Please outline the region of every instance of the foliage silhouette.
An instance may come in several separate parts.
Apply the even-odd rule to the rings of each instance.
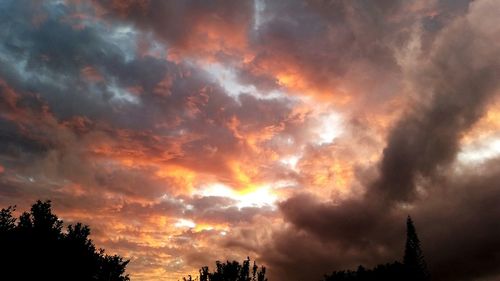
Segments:
[[[372,269],[366,269],[360,265],[356,271],[346,270],[335,271],[331,274],[324,277],[323,281],[377,281],[381,280],[388,281],[397,281],[401,280],[410,281],[426,281],[430,280],[426,265],[414,224],[410,216],[407,217],[407,233],[403,263],[397,261],[383,265],[378,265]]]
[[[394,281],[407,280],[404,265],[396,261],[396,262],[388,264],[382,265],[378,265],[372,269],[366,269],[362,266],[358,267],[357,271],[346,270],[335,271],[330,275],[325,276],[324,280],[327,281],[377,281],[381,280],[388,281]]]
[[[415,227],[412,220],[410,216],[408,216],[407,221],[407,236],[405,248],[404,261],[405,266],[410,275],[408,280],[413,280],[417,281],[424,280],[429,280],[429,275],[427,269],[426,263],[423,256],[423,253],[420,247],[420,241],[417,235]]]
[[[33,280],[42,280],[59,281],[66,280],[85,281],[89,280],[100,281],[128,281],[129,277],[125,273],[125,269],[129,261],[116,255],[112,256],[106,255],[103,249],[97,250],[92,242],[88,237],[90,233],[89,227],[81,224],[69,225],[66,231],[63,231],[63,223],[56,215],[52,213],[50,201],[37,201],[31,208],[30,212],[24,212],[19,218],[17,224],[13,214],[15,206],[0,210],[0,280],[18,281]]]
[[[248,257],[242,264],[236,261],[223,263],[219,261],[216,261],[216,269],[214,272],[210,272],[208,266],[202,267],[199,271],[199,277],[193,279],[191,275],[186,278],[183,278],[183,281],[192,281],[196,280],[203,281],[266,281],[268,280],[265,275],[266,273],[266,268],[262,266],[259,268],[254,260],[253,267],[250,268],[250,258]]]

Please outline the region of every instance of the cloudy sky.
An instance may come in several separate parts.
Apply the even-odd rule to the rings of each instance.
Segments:
[[[90,225],[96,246],[131,259],[127,272],[137,281],[176,280],[216,260],[253,258],[267,266],[270,280],[318,280],[331,270],[389,262],[402,258],[406,215],[412,215],[434,280],[498,280],[500,273],[500,0],[256,0],[252,1],[68,0],[1,0],[0,5],[0,206],[16,205],[24,211],[37,199],[52,199],[54,210],[66,223],[81,221]]]

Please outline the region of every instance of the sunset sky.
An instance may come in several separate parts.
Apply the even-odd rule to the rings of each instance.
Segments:
[[[270,281],[318,280],[332,270],[371,266],[403,258],[406,215],[413,217],[433,280],[500,280],[500,0],[255,0],[251,1],[69,0],[0,0],[0,208],[16,204],[18,212],[27,210],[36,199],[52,200],[54,211],[66,224],[78,221],[90,225],[95,245],[131,260],[126,270],[134,281],[175,281],[219,260],[242,260],[248,256],[267,267]]]

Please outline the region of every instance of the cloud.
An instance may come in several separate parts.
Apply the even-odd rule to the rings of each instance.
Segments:
[[[304,195],[292,198],[280,205],[286,220],[298,228],[332,243],[338,243],[338,251],[347,252],[351,249],[363,248],[363,252],[383,262],[382,257],[389,261],[400,257],[393,250],[402,247],[402,232],[394,222],[403,222],[405,213],[415,214],[417,223],[424,239],[424,251],[428,250],[430,267],[437,280],[453,280],[473,278],[495,274],[496,260],[488,256],[497,251],[492,240],[496,238],[495,230],[487,226],[487,216],[475,203],[481,202],[488,204],[490,198],[495,198],[498,191],[492,184],[496,169],[493,163],[483,166],[484,172],[478,175],[456,174],[450,166],[458,153],[461,138],[484,113],[488,103],[498,91],[499,53],[495,37],[498,33],[493,24],[496,20],[488,11],[500,9],[493,1],[481,1],[471,4],[468,14],[458,19],[438,35],[428,58],[420,66],[422,70],[414,78],[418,104],[401,117],[389,133],[386,147],[383,152],[378,178],[367,188],[365,197],[349,199],[338,203],[324,203]],[[459,272],[454,270],[471,259],[478,263]],[[470,254],[459,254],[451,249],[452,245],[457,248],[463,247]],[[475,225],[473,233],[466,233],[467,225]],[[332,264],[338,262],[340,267],[346,264],[345,257],[342,263],[331,258]],[[374,255],[375,249],[386,253],[380,256]],[[363,261],[352,259],[351,267]],[[455,239],[455,233],[460,233],[459,238]],[[490,266],[480,267],[481,262]],[[366,261],[371,265],[375,261]]]
[[[222,1],[207,2],[187,1],[180,3],[176,1],[144,1],[140,0],[122,1],[105,1],[94,1],[104,11],[102,16],[121,19],[132,22],[138,26],[153,31],[161,38],[167,42],[169,57],[178,59],[187,54],[191,56],[215,56],[219,53],[236,54],[247,44],[248,32],[252,24],[254,7],[251,1],[240,3],[229,3]]]
[[[454,23],[438,38],[430,57],[428,65],[424,66],[423,77],[419,77],[417,83],[423,83],[415,89],[422,94],[422,103],[399,121],[389,135],[381,166],[381,176],[374,189],[374,194],[386,193],[387,198],[398,200],[408,200],[415,191],[415,182],[418,176],[431,177],[441,166],[445,166],[455,159],[461,135],[473,126],[482,115],[488,102],[497,91],[498,83],[497,78],[499,66],[497,47],[493,35],[499,31],[491,30],[489,26],[479,22],[477,14],[481,14],[484,22],[495,21],[487,17],[483,9],[496,8],[490,3],[486,2],[472,5],[469,13],[465,18]]]

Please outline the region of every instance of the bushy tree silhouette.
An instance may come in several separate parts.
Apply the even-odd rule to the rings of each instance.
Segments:
[[[56,215],[52,213],[50,201],[37,201],[28,212],[23,213],[19,218],[17,223],[12,214],[15,210],[15,206],[0,210],[0,280],[18,281],[35,280],[41,280],[60,281],[64,280],[87,281],[126,281],[130,279],[124,272],[128,261],[116,255],[112,256],[106,255],[102,249],[97,250],[89,238],[90,228],[81,224],[69,225],[64,233],[63,228],[63,223]]]
[[[252,268],[249,267],[251,262],[249,257],[241,264],[236,261],[231,262],[229,261],[223,263],[219,261],[216,261],[216,269],[214,272],[210,272],[208,266],[202,267],[199,271],[199,277],[194,279],[193,279],[192,275],[182,279],[185,281],[191,281],[195,280],[204,281],[266,281],[268,280],[265,275],[266,273],[266,268],[261,265],[260,269],[254,261]]]
[[[347,270],[334,271],[332,274],[324,276],[324,281],[377,281],[381,280],[388,281],[398,281],[402,280],[409,281],[428,281],[430,278],[428,273],[418,237],[412,219],[408,215],[407,224],[407,234],[404,257],[404,264],[397,261],[383,265],[378,265],[372,269],[366,269],[362,266],[358,267],[357,271]]]
[[[324,280],[327,281],[378,281],[382,280],[387,281],[396,281],[407,280],[405,272],[404,265],[397,261],[395,262],[381,265],[377,265],[374,269],[366,269],[360,265],[356,271],[347,270],[335,271],[330,275],[325,275]]]

